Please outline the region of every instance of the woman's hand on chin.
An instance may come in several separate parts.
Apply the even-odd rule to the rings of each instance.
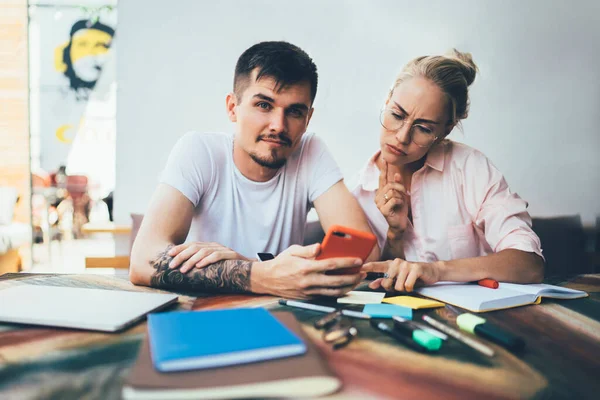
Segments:
[[[395,173],[393,181],[388,181],[388,165],[386,161],[382,159],[382,166],[380,172],[379,183],[379,187],[376,192],[375,201],[376,205],[388,223],[389,227],[388,236],[389,239],[400,239],[408,224],[408,216],[410,203],[406,188],[402,183],[402,179],[399,173]]]

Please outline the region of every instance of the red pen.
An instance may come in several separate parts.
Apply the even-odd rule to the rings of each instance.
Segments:
[[[486,287],[489,288],[496,289],[499,287],[499,283],[495,280],[494,279],[486,278],[487,279],[482,279],[477,282],[480,286]]]

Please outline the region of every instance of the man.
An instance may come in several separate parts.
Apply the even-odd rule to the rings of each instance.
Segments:
[[[359,205],[344,185],[341,173],[323,142],[314,135],[305,133],[312,114],[318,78],[315,64],[304,51],[286,42],[262,42],[251,47],[240,56],[236,66],[233,93],[227,94],[226,107],[229,119],[237,125],[235,135],[189,133],[183,136],[173,149],[132,249],[130,278],[133,283],[164,288],[220,292],[245,292],[264,293],[293,298],[308,298],[315,295],[340,296],[353,289],[364,277],[366,273],[344,274],[328,274],[329,271],[361,265],[364,260],[349,258],[314,260],[320,250],[319,244],[302,248],[307,213],[313,204],[325,231],[334,223],[370,232],[369,225]],[[270,252],[278,255],[273,260],[261,262],[254,259],[256,252]],[[379,249],[374,249],[369,259],[378,257]]]

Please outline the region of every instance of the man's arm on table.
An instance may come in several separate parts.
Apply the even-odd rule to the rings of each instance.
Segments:
[[[333,225],[341,225],[367,232],[372,232],[367,220],[367,218],[359,203],[350,192],[342,180],[332,186],[314,201],[314,206],[317,212],[322,227],[325,232]],[[380,250],[377,243],[369,256],[364,262],[377,261],[380,255]]]
[[[160,184],[153,195],[148,211],[145,215],[131,252],[130,281],[135,284],[167,289],[186,289],[199,291],[238,292],[251,292],[250,281],[252,262],[243,260],[224,260],[216,262],[200,269],[194,269],[184,274],[177,268],[168,268],[173,257],[168,254],[169,250],[176,244],[183,243],[188,233],[194,213],[194,206],[183,194],[176,189],[166,184]]]
[[[162,183],[155,193],[134,244],[131,256],[130,281],[135,284],[167,289],[181,289],[205,292],[254,293],[267,293],[284,297],[305,299],[315,296],[331,296],[338,297],[346,293],[360,283],[361,274],[347,275],[327,275],[328,271],[361,265],[354,258],[340,258],[316,261],[314,259],[319,250],[319,245],[305,247],[293,246],[280,254],[273,260],[258,262],[234,259],[220,261],[182,273],[179,268],[169,268],[173,257],[169,255],[169,250],[173,245],[184,241],[190,228],[194,210],[193,204],[177,190]]]

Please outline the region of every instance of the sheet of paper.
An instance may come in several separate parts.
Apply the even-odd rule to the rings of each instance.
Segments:
[[[412,309],[434,308],[437,307],[443,307],[446,305],[443,303],[438,301],[410,296],[396,296],[394,297],[390,297],[383,299],[382,303],[386,303],[393,304],[408,307]]]
[[[358,291],[349,291],[346,296],[337,299],[337,302],[343,304],[380,304],[385,296],[385,293],[374,292]]]
[[[402,317],[406,319],[412,319],[412,309],[407,307],[400,306],[392,304],[366,304],[362,312],[376,318],[391,318],[394,316],[398,316]]]

